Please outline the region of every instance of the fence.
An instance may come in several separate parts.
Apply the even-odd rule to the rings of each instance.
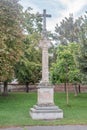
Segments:
[[[57,92],[64,92],[66,89],[64,84],[57,84],[59,85],[55,85],[55,89],[53,89]],[[87,85],[84,85],[80,84],[80,87],[78,84],[77,87],[78,91],[83,92],[87,92]],[[75,85],[69,84],[67,84],[68,90],[70,92],[74,92],[75,90]]]
[[[8,91],[15,92],[19,92],[26,91],[26,86],[21,84],[8,84]],[[65,90],[64,84],[59,84],[54,86],[54,91],[59,92],[64,92]],[[69,92],[74,92],[75,90],[75,86],[71,84],[67,84]],[[31,91],[37,91],[37,86],[39,85],[29,85],[29,91],[33,92]],[[83,92],[87,92],[87,85],[84,85],[80,84],[80,91]],[[3,86],[1,83],[0,88],[1,93],[3,90]]]

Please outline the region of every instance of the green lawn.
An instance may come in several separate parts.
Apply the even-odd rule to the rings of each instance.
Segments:
[[[52,121],[44,120],[43,121],[39,120],[32,120],[29,114],[29,110],[32,106],[36,104],[36,93],[9,93],[9,95],[4,97],[0,96],[0,127],[17,126],[34,125],[54,125],[71,124],[87,124],[87,93],[81,94],[78,95],[78,97],[74,97],[74,94],[69,94],[70,99],[69,101],[70,105],[68,106],[66,106],[66,97],[65,93],[55,93],[55,104],[59,106],[59,107],[63,109],[64,114],[64,118],[60,120],[56,120]]]

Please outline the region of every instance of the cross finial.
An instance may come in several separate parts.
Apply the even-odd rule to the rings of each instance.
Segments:
[[[46,9],[44,9],[43,12],[43,14],[39,15],[43,17],[43,28],[42,33],[45,38],[46,36],[46,32],[47,34],[46,27],[46,17],[51,17],[51,15],[50,14],[46,14]]]

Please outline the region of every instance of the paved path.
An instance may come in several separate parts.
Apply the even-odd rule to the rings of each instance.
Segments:
[[[0,128],[0,130],[87,130],[87,125],[65,125],[63,126],[39,126],[25,127],[18,127],[12,128],[14,127],[8,128]]]

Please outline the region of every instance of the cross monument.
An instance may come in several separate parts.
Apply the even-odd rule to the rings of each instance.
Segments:
[[[43,14],[38,15],[42,17],[43,17],[43,23],[42,38],[40,42],[40,46],[42,50],[42,79],[38,86],[38,93],[37,104],[33,106],[34,107],[30,109],[30,114],[32,118],[33,119],[37,119],[35,120],[42,119],[56,119],[63,118],[63,111],[61,109],[60,110],[58,106],[55,106],[54,101],[54,87],[53,85],[49,83],[49,76],[48,61],[48,50],[50,42],[49,41],[47,38],[46,23],[46,17],[51,17],[51,15],[47,14],[46,15],[46,10],[43,10]]]

